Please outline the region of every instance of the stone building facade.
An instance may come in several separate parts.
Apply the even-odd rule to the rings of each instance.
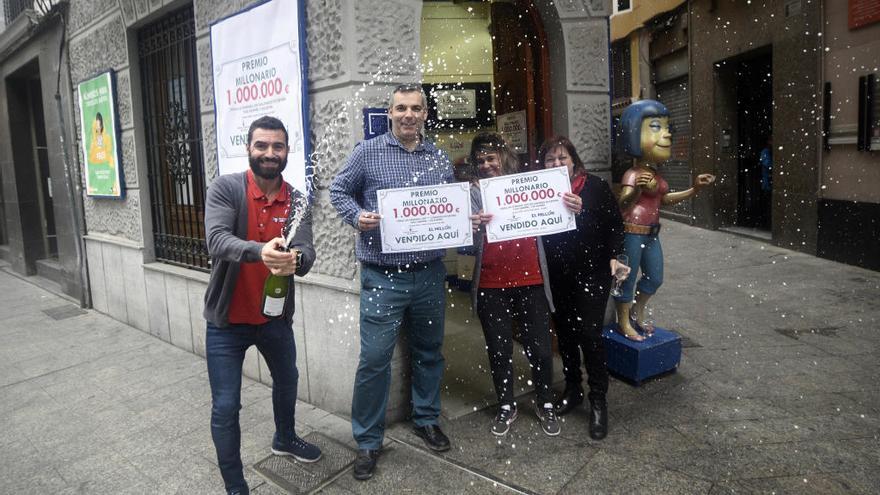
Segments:
[[[877,19],[876,2],[873,8],[873,23],[854,23],[846,10],[825,8],[823,36],[824,42],[822,71],[825,85],[823,95],[825,106],[822,120],[826,121],[820,176],[819,222],[817,255],[824,257],[880,271],[880,207],[880,107],[880,23]],[[865,82],[873,74],[873,121],[859,123],[860,83]],[[871,136],[860,148],[858,137],[860,131]],[[871,9],[870,2],[853,2],[852,9],[857,5],[867,11]]]
[[[821,113],[822,2],[773,2],[745,7],[731,3],[693,0],[690,4],[690,45],[692,52],[691,83],[694,105],[692,111],[694,173],[712,172],[719,178],[711,193],[702,195],[693,203],[697,225],[712,228],[733,226],[741,223],[744,214],[743,201],[744,159],[755,162],[759,145],[754,137],[744,135],[759,125],[769,125],[777,152],[775,156],[770,230],[774,244],[805,252],[816,253],[818,219],[817,214],[821,133],[817,118]],[[770,123],[754,121],[744,126],[745,115],[741,103],[756,93],[757,83],[751,91],[738,83],[757,61],[769,64],[769,94],[759,110],[771,112]]]
[[[62,92],[73,123],[78,117],[76,83],[107,70],[115,71],[126,194],[123,201],[82,197],[85,254],[93,308],[198,355],[205,354],[205,323],[201,315],[208,270],[159,261],[159,251],[182,248],[170,243],[160,224],[176,212],[162,212],[156,177],[155,115],[151,113],[155,93],[179,91],[181,102],[175,102],[176,116],[191,124],[185,136],[187,152],[193,159],[183,190],[197,199],[199,187],[208,187],[217,173],[209,28],[212,23],[249,6],[252,2],[237,0],[96,0],[65,3],[70,83]],[[306,0],[311,144],[316,175],[314,206],[315,245],[319,257],[309,276],[297,280],[294,329],[298,345],[301,399],[337,413],[348,414],[359,348],[358,325],[359,269],[354,257],[355,230],[341,222],[330,204],[328,186],[354,145],[363,137],[362,107],[386,107],[390,89],[396,84],[420,80],[420,25],[423,2],[419,0]],[[553,130],[571,136],[589,169],[607,175],[610,167],[609,130],[608,18],[611,0],[537,0],[529,3],[539,12],[548,41]],[[171,26],[165,41],[194,43],[192,61],[184,50],[167,59],[184,71],[158,85],[150,79],[149,54],[159,42],[152,38],[164,24]],[[407,354],[399,347],[393,366],[394,386],[389,408],[393,418],[408,411]],[[246,375],[268,383],[272,378],[254,349],[245,362]],[[79,161],[78,142],[70,140],[70,155]],[[65,200],[68,208],[79,208],[80,197]],[[185,245],[197,259],[201,245]],[[70,124],[70,136],[79,136],[79,129]]]
[[[858,150],[859,78],[879,77],[878,36],[880,29],[875,7],[873,21],[853,26],[847,19],[871,9],[870,2],[848,2],[797,0],[746,5],[706,0],[691,0],[688,4],[691,65],[693,173],[712,172],[720,178],[710,194],[701,194],[694,202],[695,224],[710,228],[756,226],[767,230],[767,238],[776,245],[877,270],[879,266],[876,253],[880,243],[877,148]],[[758,154],[765,145],[761,137],[772,136],[773,165],[768,217],[762,227],[747,207],[757,189]],[[880,120],[865,124],[874,129],[874,142],[880,142]]]

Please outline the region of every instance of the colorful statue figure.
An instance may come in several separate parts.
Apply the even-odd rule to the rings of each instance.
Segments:
[[[662,284],[663,276],[663,254],[658,234],[660,230],[660,206],[675,204],[695,195],[699,189],[712,184],[716,178],[710,174],[701,174],[696,177],[691,188],[678,192],[670,192],[666,181],[657,170],[658,166],[669,159],[671,155],[672,137],[669,125],[669,111],[662,103],[652,100],[640,100],[629,106],[622,114],[620,124],[623,151],[635,159],[635,163],[623,176],[618,201],[624,221],[624,251],[632,268],[615,299],[619,331],[630,340],[641,341],[653,333],[653,325],[645,321],[644,315],[647,302]],[[640,271],[642,276],[635,285]]]

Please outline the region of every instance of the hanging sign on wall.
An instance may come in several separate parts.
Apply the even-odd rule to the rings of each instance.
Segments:
[[[108,71],[78,84],[80,116],[81,140],[87,195],[100,197],[121,198],[123,193],[123,187],[117,129],[116,97],[113,73]]]

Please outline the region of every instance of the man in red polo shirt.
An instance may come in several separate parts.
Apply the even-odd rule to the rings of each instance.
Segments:
[[[264,284],[270,273],[279,276],[305,275],[314,263],[315,255],[312,240],[311,214],[307,211],[299,213],[303,218],[285,252],[282,231],[288,217],[292,201],[306,203],[304,196],[283,180],[281,173],[287,165],[288,134],[280,120],[270,117],[262,117],[251,123],[247,147],[250,171],[217,177],[208,191],[205,214],[206,240],[212,260],[212,271],[205,297],[204,316],[207,322],[206,353],[212,396],[211,431],[227,493],[232,494],[248,494],[249,490],[244,478],[240,450],[239,414],[242,365],[248,347],[255,345],[264,358],[273,378],[272,397],[276,429],[271,450],[276,455],[291,456],[302,462],[315,462],[322,456],[319,448],[302,440],[295,432],[294,421],[298,376],[296,364],[296,348],[291,325],[294,309],[294,284],[290,281],[281,316],[267,319],[262,310]]]

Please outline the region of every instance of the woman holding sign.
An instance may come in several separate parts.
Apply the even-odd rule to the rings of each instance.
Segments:
[[[569,139],[562,135],[546,140],[539,150],[540,163],[547,167],[567,167],[573,192],[564,194],[563,200],[568,208],[576,213],[577,229],[542,237],[548,263],[550,284],[556,305],[554,320],[566,383],[565,390],[555,405],[558,414],[565,414],[583,402],[582,374],[580,369],[582,352],[588,376],[590,411],[589,433],[592,439],[601,440],[607,433],[607,413],[606,396],[608,384],[607,358],[602,336],[602,329],[612,275],[619,269],[627,274],[630,269],[615,259],[623,251],[623,223],[617,203],[607,182],[600,177],[587,173],[577,151]]]
[[[549,321],[553,303],[547,283],[547,268],[543,245],[537,237],[531,237],[488,243],[481,230],[474,235],[477,250],[472,285],[472,303],[481,323],[487,346],[492,377],[499,404],[499,409],[490,429],[495,436],[504,436],[517,417],[517,408],[513,394],[514,381],[512,368],[513,342],[512,324],[515,319],[519,323],[521,342],[531,365],[536,397],[536,411],[541,427],[547,435],[554,436],[560,434],[560,427],[553,407],[552,378],[552,353]],[[486,178],[518,173],[520,168],[519,160],[498,135],[484,133],[475,137],[472,143],[470,157],[471,163],[476,164],[479,177]],[[471,188],[472,211],[483,212],[479,187],[475,186]],[[491,215],[482,215],[485,223],[491,220]]]

